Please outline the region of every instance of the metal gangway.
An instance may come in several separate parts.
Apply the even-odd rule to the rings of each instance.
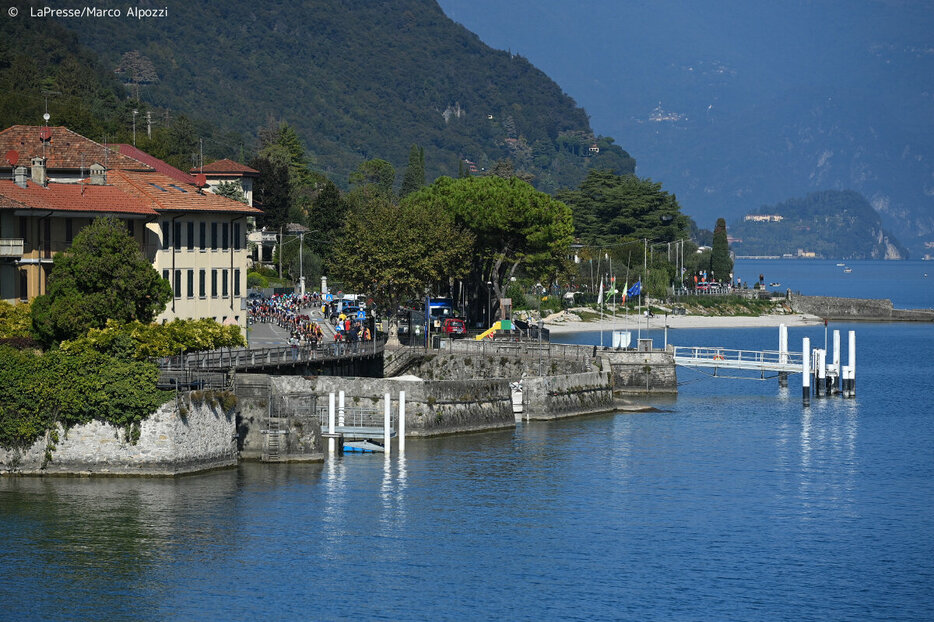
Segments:
[[[802,382],[802,396],[805,404],[809,403],[812,390],[816,396],[842,394],[846,397],[855,397],[855,366],[856,356],[855,331],[848,331],[848,365],[842,364],[841,334],[839,330],[833,330],[832,353],[825,348],[811,348],[810,339],[805,336],[802,340],[802,352],[789,352],[787,326],[779,326],[779,349],[756,351],[718,347],[672,346],[674,364],[692,368],[712,368],[715,376],[725,377],[719,370],[742,370],[759,372],[761,379],[778,376],[780,386],[786,386],[789,374],[801,373]],[[741,378],[750,376],[731,376]]]
[[[801,373],[803,368],[803,354],[799,352],[788,352],[763,350],[759,351],[712,347],[672,346],[674,354],[674,361],[676,365],[695,368],[712,368],[716,371],[721,369],[758,371],[763,375],[767,373]]]

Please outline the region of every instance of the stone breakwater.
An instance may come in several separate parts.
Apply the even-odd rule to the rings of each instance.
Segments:
[[[238,461],[235,437],[235,420],[232,412],[223,412],[221,405],[206,402],[195,405],[181,400],[178,406],[173,398],[139,425],[139,438],[129,438],[127,429],[95,420],[66,430],[59,426],[52,438],[58,437],[54,443],[43,437],[25,450],[0,448],[0,473],[32,475],[71,475],[170,476],[236,465]]]
[[[868,299],[815,296],[806,296],[794,294],[789,294],[789,301],[794,312],[813,315],[830,320],[898,321],[911,321],[934,322],[934,310],[926,309],[895,309],[890,299]]]

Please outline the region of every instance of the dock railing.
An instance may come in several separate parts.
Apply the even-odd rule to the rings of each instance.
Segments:
[[[156,359],[157,365],[163,370],[227,370],[333,360],[363,356],[379,355],[385,347],[385,339],[371,341],[349,342],[339,342],[313,347],[309,345],[284,346],[260,349],[239,348],[197,352]]]
[[[783,352],[775,350],[756,351],[715,347],[671,346],[673,348],[675,364],[690,367],[712,367],[771,371],[791,373],[800,373],[802,369],[802,352]]]

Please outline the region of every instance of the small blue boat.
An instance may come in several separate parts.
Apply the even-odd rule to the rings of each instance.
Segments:
[[[346,453],[384,453],[384,447],[381,445],[368,440],[349,440],[344,442],[343,447],[343,451]]]

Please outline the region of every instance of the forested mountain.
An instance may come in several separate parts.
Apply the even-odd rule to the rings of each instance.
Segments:
[[[285,121],[296,129],[315,167],[345,187],[350,173],[364,160],[381,157],[402,171],[413,143],[424,148],[427,180],[442,174],[456,177],[461,171],[480,172],[509,157],[518,171],[532,173],[535,185],[544,190],[576,186],[591,168],[608,168],[620,173],[634,172],[635,161],[609,138],[594,136],[585,113],[553,81],[520,56],[490,49],[469,31],[447,19],[434,0],[403,0],[347,3],[340,0],[309,0],[293,3],[230,0],[223,3],[167,2],[167,17],[152,19],[67,19],[59,22],[99,55],[99,63],[86,58],[87,65],[97,68],[102,83],[112,87],[114,70],[128,85],[127,93],[151,106],[195,119],[210,119],[220,130],[241,133],[251,138],[270,121]],[[3,52],[8,63],[21,51],[18,39],[42,35],[39,28],[24,29],[18,19],[17,45]],[[30,96],[40,107],[42,86],[61,87],[41,78],[30,83]],[[204,146],[215,151],[236,148],[237,139],[231,136]],[[8,34],[13,20],[4,20],[0,27]]]
[[[880,216],[863,196],[853,191],[824,191],[809,194],[805,197],[793,199],[775,205],[762,207],[754,216],[771,217],[750,220],[740,219],[730,227],[729,232],[734,239],[731,246],[737,255],[771,255],[796,254],[800,251],[814,253],[819,257],[846,259],[904,259],[908,252],[891,234],[883,229]]]

